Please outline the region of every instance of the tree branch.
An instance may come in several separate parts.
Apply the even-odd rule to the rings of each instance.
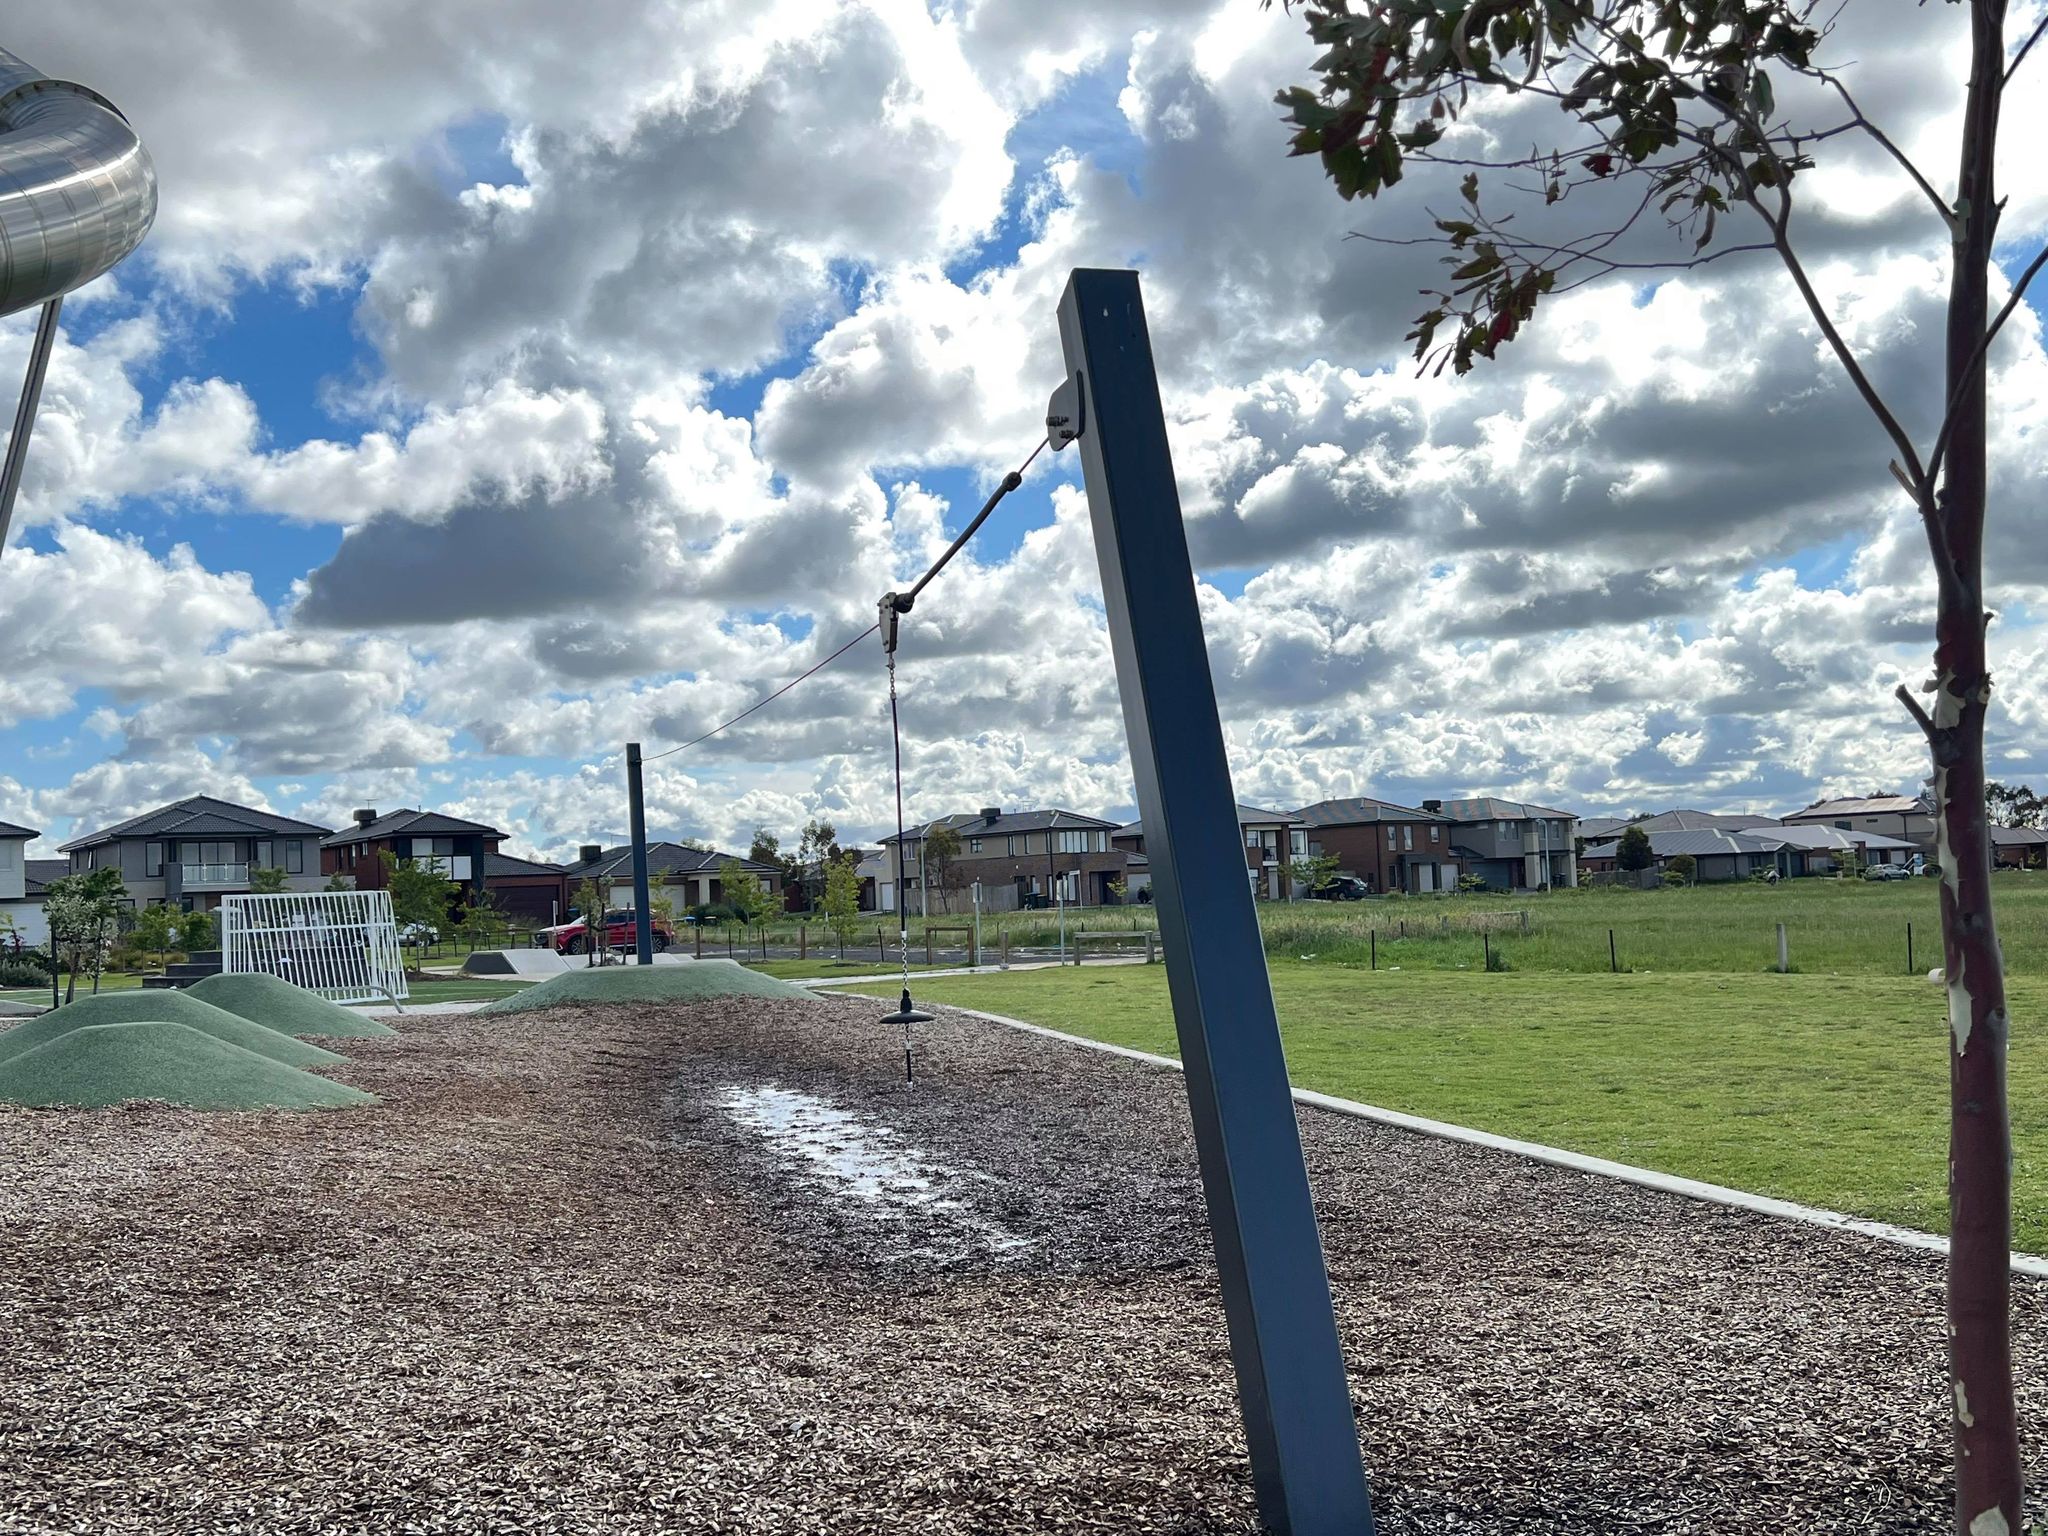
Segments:
[[[1895,696],[1913,717],[1930,743],[1934,741],[1937,727],[1931,717],[1912,695],[1905,685],[1901,684],[1895,690]]]
[[[1945,408],[1944,416],[1929,459],[1927,478],[1931,489],[1939,472],[1950,438],[1955,410],[1963,394],[1973,383],[1976,373],[1985,366],[1990,346],[2002,327],[2020,302],[2032,280],[2048,262],[2048,246],[2044,246],[2034,257],[2017,282],[2007,300],[1989,325],[1974,354],[1971,363],[1957,383]]]
[[[1878,126],[1870,121],[1839,78],[1824,70],[1803,71],[1823,81],[1837,92],[1853,116],[1852,124],[1862,129],[1882,147],[1909,176],[1934,207],[1944,226],[1953,235],[1955,224],[1953,209],[1940,195],[1918,168]]]
[[[2042,19],[2038,21],[2032,31],[2008,65],[2003,75],[2002,84],[2009,84],[2023,61],[2048,28],[2048,12],[2044,12]]]

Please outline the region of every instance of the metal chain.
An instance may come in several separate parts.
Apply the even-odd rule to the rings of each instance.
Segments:
[[[902,996],[905,1000],[904,1012],[908,1012],[909,970],[907,895],[904,885],[905,832],[903,810],[901,744],[895,654],[893,647],[884,646],[891,713],[896,821],[896,879],[894,883],[899,920],[899,950]],[[911,1020],[907,1017],[903,1021],[904,1052],[906,1081],[913,1081]]]

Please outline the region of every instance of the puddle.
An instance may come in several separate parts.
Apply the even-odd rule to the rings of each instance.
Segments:
[[[865,1122],[855,1114],[805,1093],[765,1085],[730,1089],[720,1096],[722,1105],[738,1123],[759,1135],[769,1148],[815,1184],[842,1197],[846,1205],[883,1223],[915,1225],[924,1241],[907,1243],[900,1252],[950,1258],[978,1249],[1005,1258],[1033,1245],[976,1213],[957,1192],[972,1181],[993,1182],[984,1175],[965,1175],[903,1145],[894,1130]]]

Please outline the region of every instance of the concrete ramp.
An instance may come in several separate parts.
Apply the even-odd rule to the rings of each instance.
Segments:
[[[545,949],[515,949],[498,951],[477,951],[468,956],[461,968],[464,975],[545,979],[571,969],[571,959]],[[584,963],[580,957],[573,963],[580,965]]]

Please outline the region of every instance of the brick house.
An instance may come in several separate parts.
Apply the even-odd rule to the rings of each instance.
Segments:
[[[1337,872],[1358,877],[1376,894],[1394,892],[1423,893],[1455,889],[1463,867],[1452,845],[1453,822],[1440,812],[1401,805],[1369,797],[1350,797],[1317,802],[1296,813],[1305,824],[1309,851],[1337,858]]]
[[[1302,816],[1239,803],[1234,806],[1253,894],[1260,899],[1286,899],[1302,893],[1287,883],[1284,865],[1310,851]],[[1131,856],[1125,879],[1134,890],[1150,885],[1150,874],[1144,822],[1140,819],[1114,829],[1111,845]]]

